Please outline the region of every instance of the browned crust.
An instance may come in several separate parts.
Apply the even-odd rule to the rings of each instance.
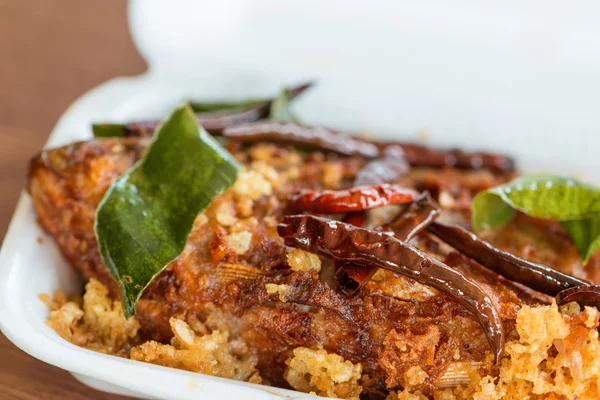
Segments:
[[[485,336],[474,318],[461,306],[442,294],[435,292],[416,298],[395,298],[390,289],[410,289],[415,282],[388,274],[383,281],[372,281],[355,297],[347,298],[339,294],[322,279],[327,273],[327,267],[319,275],[314,271],[292,272],[285,257],[289,251],[277,236],[268,217],[278,219],[284,211],[286,195],[301,188],[317,189],[332,188],[324,185],[322,178],[334,163],[342,172],[338,181],[326,182],[342,188],[350,186],[357,171],[366,161],[359,157],[346,157],[316,152],[301,155],[291,148],[256,145],[237,157],[248,165],[249,171],[258,171],[258,161],[273,168],[282,179],[272,193],[253,202],[252,215],[244,215],[244,198],[230,190],[220,197],[204,214],[206,219],[197,222],[182,256],[174,262],[151,284],[138,304],[137,315],[143,336],[167,343],[173,335],[168,322],[171,317],[193,315],[204,321],[209,315],[219,315],[221,321],[233,335],[244,339],[258,359],[257,369],[265,380],[279,386],[287,386],[282,376],[286,361],[295,347],[323,348],[355,363],[362,363],[365,375],[363,393],[377,395],[408,385],[405,372],[420,364],[428,375],[427,380],[412,387],[431,395],[435,379],[442,376],[451,361],[488,361],[489,349]],[[112,181],[134,163],[145,151],[146,141],[134,138],[85,142],[43,152],[31,161],[28,186],[42,226],[53,236],[64,255],[82,274],[85,280],[95,277],[108,287],[113,297],[117,296],[116,285],[103,265],[97,250],[93,229],[95,208]],[[521,305],[548,301],[545,297],[503,279],[459,255],[443,244],[425,234],[416,239],[420,248],[469,274],[494,296],[508,335],[514,331],[514,318]],[[447,169],[443,171],[414,170],[401,183],[417,189],[427,188],[436,192],[447,190],[469,197],[479,190],[505,181],[507,176]],[[257,219],[243,228],[253,234],[250,249],[246,254],[237,254],[226,246],[226,236],[237,228],[220,224],[217,220],[218,207],[226,203],[232,203],[238,220]],[[251,279],[225,280],[218,271],[224,263],[246,265],[261,272]],[[502,231],[488,239],[518,252],[531,245],[528,238],[510,241]],[[572,253],[548,255],[545,251],[544,256],[557,269],[575,265]],[[289,287],[287,302],[265,290],[266,282]],[[551,229],[546,229],[547,240],[564,242],[565,238]],[[410,343],[415,351],[407,353],[397,344],[402,341]],[[483,363],[482,374],[494,373],[492,365]],[[463,221],[465,215],[451,211]]]

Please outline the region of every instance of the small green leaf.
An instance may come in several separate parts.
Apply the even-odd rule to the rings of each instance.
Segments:
[[[478,231],[495,228],[503,225],[509,222],[513,218],[515,213],[514,209],[503,201],[501,197],[494,193],[486,191],[487,192],[482,192],[475,197],[472,204],[472,224],[474,229]]]
[[[290,90],[286,89],[282,89],[277,96],[273,101],[271,105],[270,112],[270,119],[276,121],[286,121],[299,122],[298,118],[292,113],[291,108],[291,101],[292,99]]]
[[[202,102],[194,101],[190,103],[191,108],[197,113],[205,113],[228,112],[246,109],[259,106],[264,104],[268,102],[268,99],[252,99],[248,100],[235,102]]]
[[[191,102],[191,106],[200,122],[205,118],[213,118],[212,125],[219,119],[223,127],[211,128],[220,134],[219,130],[233,123],[255,122],[257,120],[268,118],[275,120],[298,122],[290,110],[290,102],[314,85],[311,81],[289,89],[283,89],[275,99],[253,99],[234,102]],[[153,130],[154,121],[143,121],[123,124],[99,123],[92,125],[93,135],[98,138],[133,136],[146,136],[149,131]],[[232,114],[237,114],[237,118]],[[207,124],[207,129],[211,129]]]
[[[94,137],[98,138],[119,137],[124,137],[126,134],[126,129],[125,125],[121,124],[101,123],[103,124],[93,124],[92,127]]]
[[[474,198],[472,205],[472,224],[475,230],[495,228],[508,222],[514,217],[514,210],[518,210],[530,216],[560,221],[571,237],[578,250],[583,261],[586,262],[600,246],[600,188],[584,182],[571,178],[547,175],[532,175],[521,177],[511,182],[480,193]]]
[[[234,183],[241,165],[202,128],[198,126],[193,112],[188,105],[176,109],[162,125],[158,127],[146,156],[113,183],[98,207],[96,214],[95,231],[103,261],[120,285],[123,308],[127,317],[135,314],[135,306],[143,291],[157,274],[181,254],[196,216],[203,210],[222,192]]]
[[[569,234],[577,249],[584,264],[584,266],[600,247],[600,216],[593,217],[580,220],[563,221],[561,223],[564,228]]]
[[[532,175],[521,177],[507,184],[493,188],[489,191],[498,195],[512,207],[529,215],[536,217],[556,220],[560,221],[574,219],[580,219],[593,216],[600,213],[600,188],[572,178],[546,175]]]

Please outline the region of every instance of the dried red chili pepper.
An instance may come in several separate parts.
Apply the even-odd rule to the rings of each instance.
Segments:
[[[431,198],[428,192],[424,192],[419,199],[418,199],[394,219],[386,224],[380,229],[383,231],[392,231],[395,237],[405,241],[409,241],[435,221],[440,214],[439,208]]]
[[[386,232],[392,231],[395,237],[403,241],[408,241],[422,231],[439,216],[440,211],[427,192],[424,192],[419,199],[414,202],[394,219],[376,230]],[[378,269],[376,266],[357,266],[346,263],[336,270],[336,280],[338,284],[338,289],[343,293],[349,296],[355,294],[363,286],[368,282]],[[343,222],[349,222],[345,218]],[[356,226],[363,226],[356,224],[352,224]]]
[[[335,273],[335,277],[337,284],[337,290],[347,296],[350,297],[356,294],[373,276],[377,272],[378,268],[370,265],[358,265],[350,263],[340,263]]]
[[[302,191],[291,199],[288,208],[294,212],[309,212],[323,214],[330,214],[364,210],[371,208],[395,204],[400,204],[412,202],[419,196],[418,192],[397,185],[387,184],[358,187],[345,190],[332,190],[316,191],[308,190]]]
[[[367,219],[367,215],[365,211],[361,210],[362,211],[351,212],[347,213],[342,220],[343,222],[348,223],[355,226],[362,227],[363,227],[366,222]]]
[[[559,292],[556,296],[556,301],[559,306],[575,301],[582,306],[592,306],[596,307],[600,306],[600,285],[587,284],[581,286],[569,288]]]
[[[436,221],[427,227],[427,230],[460,252],[475,260],[487,268],[513,281],[521,283],[540,292],[554,296],[563,290],[584,285],[590,285],[587,281],[561,272],[544,265],[531,262],[520,258],[512,254],[496,248],[489,243],[479,238],[471,232],[457,225],[444,222]]]
[[[305,126],[291,122],[258,122],[229,127],[223,131],[223,135],[231,139],[247,143],[262,142],[269,142],[289,144],[334,152],[345,155],[358,155],[370,158],[377,157],[380,153],[378,148],[372,144],[352,137],[348,135],[336,132],[323,127],[313,127]]]
[[[264,122],[266,123],[253,123],[234,126],[223,131],[224,135],[233,139],[248,143],[265,141],[291,144],[335,152],[345,155],[359,155],[370,158],[376,157],[388,147],[393,146],[401,147],[404,151],[406,159],[411,166],[438,168],[448,167],[462,169],[488,169],[494,172],[505,173],[515,172],[515,161],[509,157],[497,154],[480,152],[466,152],[459,150],[440,150],[410,143],[366,141],[353,135],[320,127],[312,127],[291,123]]]
[[[357,173],[354,183],[355,187],[367,185],[372,185],[396,182],[410,170],[410,167],[404,156],[404,152],[401,147],[390,145],[384,150],[381,158],[373,160],[368,163]],[[357,266],[349,263],[337,263],[335,276],[338,286],[338,290],[349,296],[355,294],[373,275],[377,269],[370,267]],[[341,221],[357,226],[363,227],[366,220],[366,211],[347,213]]]
[[[371,161],[358,172],[355,178],[354,187],[369,185],[373,185],[385,183],[394,183],[409,172],[410,167],[405,157],[404,152],[401,147],[390,145],[383,152],[382,157]]]
[[[283,238],[286,245],[299,248],[339,261],[345,261],[360,265],[373,265],[384,268],[433,287],[450,296],[474,314],[484,331],[497,360],[501,358],[504,342],[504,335],[501,318],[493,305],[492,299],[475,283],[462,274],[416,248],[385,233],[359,228],[339,221],[307,215],[285,216],[277,228],[279,235]]]
[[[267,118],[269,115],[273,99],[258,102],[258,103],[245,109],[229,111],[206,112],[196,113],[197,122],[208,132],[213,135],[221,135],[224,129],[231,126],[252,122]],[[162,121],[158,120],[143,121],[128,123],[118,127],[121,129],[122,136],[133,137],[146,137],[151,136],[156,128]],[[289,95],[290,99],[297,97],[314,84],[312,81],[293,88],[289,90]]]
[[[494,172],[505,173],[515,172],[515,163],[513,159],[507,156],[498,154],[481,152],[466,152],[459,150],[444,150],[436,149],[417,144],[396,142],[373,142],[382,150],[391,145],[399,146],[403,148],[407,161],[413,166],[436,168],[441,168],[448,167],[462,169],[488,169]]]
[[[348,296],[354,295],[359,290],[361,286],[358,282],[365,282],[369,280],[374,273],[370,268],[363,266],[355,265],[351,263],[341,262],[335,262],[335,277],[337,284],[337,289]],[[350,212],[345,215],[342,220],[344,222],[359,227],[363,227],[367,220],[367,213],[363,209],[362,211]]]

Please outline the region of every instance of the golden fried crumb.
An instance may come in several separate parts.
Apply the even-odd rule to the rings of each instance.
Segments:
[[[300,171],[300,169],[296,166],[290,166],[285,172],[285,180],[294,180],[299,178],[301,174]]]
[[[63,305],[69,301],[68,297],[59,289],[57,289],[53,297],[45,293],[39,295],[39,299],[48,306],[51,311],[57,310]],[[78,303],[81,301],[75,301]]]
[[[238,232],[232,233],[228,235],[224,238],[225,244],[235,253],[239,255],[243,255],[249,250],[252,237],[252,233],[247,231]]]
[[[430,377],[420,368],[421,372],[403,366],[417,364],[424,368],[431,366],[435,363],[435,357],[441,337],[441,332],[437,325],[430,325],[423,334],[415,334],[409,331],[401,331],[391,330],[386,337],[384,341],[384,348],[379,357],[379,362],[381,366],[388,374],[386,381],[387,387],[392,388],[400,385],[404,387],[413,388],[421,384]]]
[[[293,388],[307,393],[314,392],[318,395],[337,398],[352,399],[358,399],[362,389],[358,381],[361,377],[362,367],[361,363],[353,364],[336,354],[329,354],[324,349],[315,350],[299,347],[293,350],[294,356],[286,361],[287,367],[284,377]]]
[[[287,260],[292,270],[297,272],[314,270],[318,272],[321,270],[321,261],[318,256],[312,253],[299,249],[295,249],[287,254]]]
[[[225,227],[229,227],[235,224],[238,220],[236,216],[236,210],[233,202],[229,201],[224,201],[218,204],[216,211],[216,219],[219,224]]]
[[[86,285],[86,291],[82,301],[66,301],[66,297],[60,293],[56,295],[55,299],[49,302],[45,299],[46,303],[50,305],[51,311],[47,324],[51,327],[63,338],[79,346],[100,352],[122,356],[127,356],[130,347],[137,343],[137,333],[140,325],[135,318],[125,319],[123,315],[121,304],[109,298],[106,287],[92,278]]]
[[[262,175],[265,179],[269,181],[275,189],[278,189],[281,183],[280,177],[277,171],[270,165],[263,161],[254,161],[251,166],[251,170],[255,171]]]
[[[277,147],[273,144],[269,143],[260,143],[252,146],[248,149],[248,153],[253,160],[258,161],[271,161],[277,151]]]
[[[230,227],[230,232],[235,232],[250,231],[255,228],[258,223],[257,219],[254,217],[250,217],[242,219],[241,219],[237,221],[234,225]]]
[[[252,215],[254,203],[249,197],[242,197],[237,199],[236,205],[236,209],[240,216],[245,218],[253,216]]]
[[[596,308],[586,307],[583,311],[574,303],[559,308],[555,303],[548,306],[524,307],[518,312],[516,326],[520,338],[507,342],[505,346],[506,355],[501,364],[498,377],[478,377],[474,365],[464,371],[447,371],[445,378],[448,384],[453,375],[456,382],[470,380],[469,385],[442,388],[439,384],[438,389],[434,393],[435,400],[522,400],[526,399],[537,400],[547,399],[560,400],[578,399],[587,400],[600,398],[599,384],[600,380],[600,343],[598,336],[600,313]],[[399,392],[397,399],[414,399],[411,397],[401,397]],[[388,400],[397,398],[388,396]]]
[[[497,382],[491,377],[484,377],[479,384],[479,390],[474,396],[475,400],[516,399],[600,399],[599,385],[600,381],[600,343],[597,330],[600,313],[596,308],[587,307],[581,312],[571,315],[561,313],[554,302],[551,306],[525,307],[518,312],[516,325],[520,338],[506,344],[505,351],[510,357],[503,360]]]
[[[267,293],[272,294],[278,294],[279,296],[280,301],[284,303],[287,302],[288,298],[289,290],[289,286],[284,284],[277,284],[267,283],[265,286]]]
[[[383,269],[379,269],[367,284],[367,289],[374,293],[379,293],[407,301],[415,301],[424,302],[438,295],[438,291],[431,287],[417,282],[413,280]]]
[[[241,171],[233,188],[234,193],[239,197],[247,197],[253,200],[258,200],[264,195],[271,195],[273,191],[273,188],[271,184],[264,176],[254,170]]]
[[[230,340],[226,329],[229,323],[225,317],[209,316],[206,323],[202,323],[194,315],[189,318],[189,324],[179,319],[171,318],[170,323],[174,336],[171,346],[152,341],[141,344],[138,336],[139,322],[134,318],[124,319],[121,304],[108,298],[108,288],[92,278],[87,285],[83,299],[69,299],[59,290],[52,299],[48,294],[40,295],[40,299],[51,309],[50,317],[47,322],[60,336],[76,345],[97,351],[161,365],[168,366],[233,379],[243,380],[255,383],[263,383],[255,368],[256,360],[249,352],[245,343],[240,340]]]
[[[344,171],[343,167],[341,163],[331,162],[326,162],[324,165],[324,169],[323,174],[321,178],[321,182],[325,187],[330,188],[338,188],[344,176]]]
[[[216,330],[211,333],[198,336],[194,330],[183,320],[171,318],[170,323],[174,336],[171,345],[165,345],[154,341],[150,341],[132,349],[130,355],[132,359],[175,368],[226,378],[260,383],[261,379],[255,368],[256,360],[247,354],[236,354],[235,345],[228,341],[228,333]]]
[[[581,309],[575,302],[559,307],[554,303],[548,306],[523,306],[517,314],[516,327],[518,337],[505,344],[506,356],[500,365],[498,376],[479,376],[480,362],[451,361],[443,377],[435,379],[433,397],[437,400],[481,400],[600,399],[600,342],[598,332],[600,313],[596,308]],[[83,297],[68,297],[58,290],[54,297],[40,294],[40,298],[50,309],[48,324],[62,337],[76,345],[97,351],[161,365],[218,376],[258,383],[262,381],[256,370],[256,359],[242,340],[230,338],[230,333],[238,322],[234,317],[224,314],[210,314],[204,323],[192,315],[186,320],[171,318],[170,324],[174,337],[170,345],[151,341],[141,344],[138,334],[139,324],[135,318],[125,320],[120,303],[109,299],[107,287],[92,278],[88,283]],[[421,335],[392,330],[385,339],[379,362],[388,373],[388,387],[399,386],[405,389],[388,395],[387,400],[422,400],[427,398],[418,390],[420,385],[431,379],[427,373],[427,367],[436,355],[440,334],[438,327],[433,325]],[[286,361],[285,379],[295,389],[330,397],[358,399],[362,389],[360,382],[362,366],[325,351],[298,347],[293,352],[294,356]],[[315,269],[319,258],[310,253],[302,252],[289,256],[289,263],[305,270]],[[285,301],[288,285],[266,284],[267,293],[279,295],[281,301]],[[411,364],[410,368],[403,370],[395,366]],[[419,360],[416,365],[409,360]]]
[[[401,392],[394,393],[394,392],[390,393],[386,398],[386,400],[427,400],[427,397],[419,391],[412,393],[406,389]]]
[[[66,302],[57,310],[51,311],[49,320],[47,321],[47,325],[54,329],[61,337],[73,343],[81,346],[85,345],[86,340],[85,335],[82,334],[77,327],[84,314],[79,305],[74,302]]]
[[[456,201],[452,195],[446,190],[441,190],[438,197],[438,202],[441,207],[447,209],[453,209],[456,205]]]
[[[405,375],[408,385],[412,386],[416,386],[421,384],[425,382],[425,380],[430,376],[419,366],[414,366],[406,371]]]

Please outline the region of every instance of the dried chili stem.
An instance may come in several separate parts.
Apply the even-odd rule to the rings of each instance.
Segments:
[[[421,197],[411,204],[410,206],[391,221],[378,229],[380,231],[387,232],[392,231],[394,236],[400,240],[407,242],[423,230],[439,216],[439,209],[430,197],[428,193],[424,192]],[[376,272],[378,268],[372,265],[366,266],[358,266],[346,263],[336,271],[336,279],[338,283],[338,289],[343,293],[349,296],[354,294],[369,281]],[[352,224],[356,226],[363,226],[356,224]],[[344,222],[350,222],[345,219]]]
[[[535,290],[554,296],[565,289],[590,284],[586,281],[561,272],[547,266],[528,261],[496,248],[489,243],[479,238],[471,232],[457,225],[444,222],[436,221],[427,227],[427,230],[460,252],[475,260],[487,268],[513,281],[521,283]]]
[[[354,183],[354,187],[358,187],[366,185],[373,185],[396,182],[410,171],[410,167],[404,156],[404,152],[401,147],[390,145],[382,153],[382,157],[371,161],[364,166],[356,175]],[[349,296],[354,295],[376,272],[377,268],[360,266],[349,263],[336,263],[336,272],[335,276],[338,286],[338,290]],[[343,218],[343,222],[349,223],[355,226],[363,227],[367,217],[365,211],[347,213]]]
[[[569,288],[559,292],[556,296],[556,301],[559,306],[575,301],[582,306],[589,306],[600,307],[600,285],[587,284],[581,286]]]
[[[394,183],[409,172],[410,166],[406,160],[404,152],[401,147],[390,145],[382,153],[382,157],[371,161],[358,172],[355,178],[354,187],[369,185],[374,185],[386,183]]]
[[[369,158],[373,158],[378,156],[380,152],[376,146],[372,144],[341,133],[336,132],[324,127],[310,127],[291,122],[256,122],[231,127],[224,130],[223,135],[231,139],[246,143],[263,142],[269,142],[289,144],[305,147],[334,152],[344,155],[359,155]]]
[[[487,169],[499,173],[510,173],[515,171],[515,163],[513,159],[507,156],[493,153],[477,152],[465,152],[457,149],[449,150],[442,150],[412,143],[394,142],[374,142],[381,151],[391,145],[402,147],[405,153],[406,159],[413,166],[436,168],[443,168],[448,167],[462,169]]]
[[[228,127],[260,120],[268,117],[273,99],[269,99],[243,109],[227,111],[205,112],[195,114],[198,123],[207,131],[213,135],[221,135],[224,129]],[[145,137],[151,136],[162,120],[150,120],[148,121],[141,121],[124,124],[95,124],[95,129],[100,129],[107,132],[106,136]],[[313,81],[297,86],[289,90],[289,98],[292,99],[298,96],[313,85]]]

